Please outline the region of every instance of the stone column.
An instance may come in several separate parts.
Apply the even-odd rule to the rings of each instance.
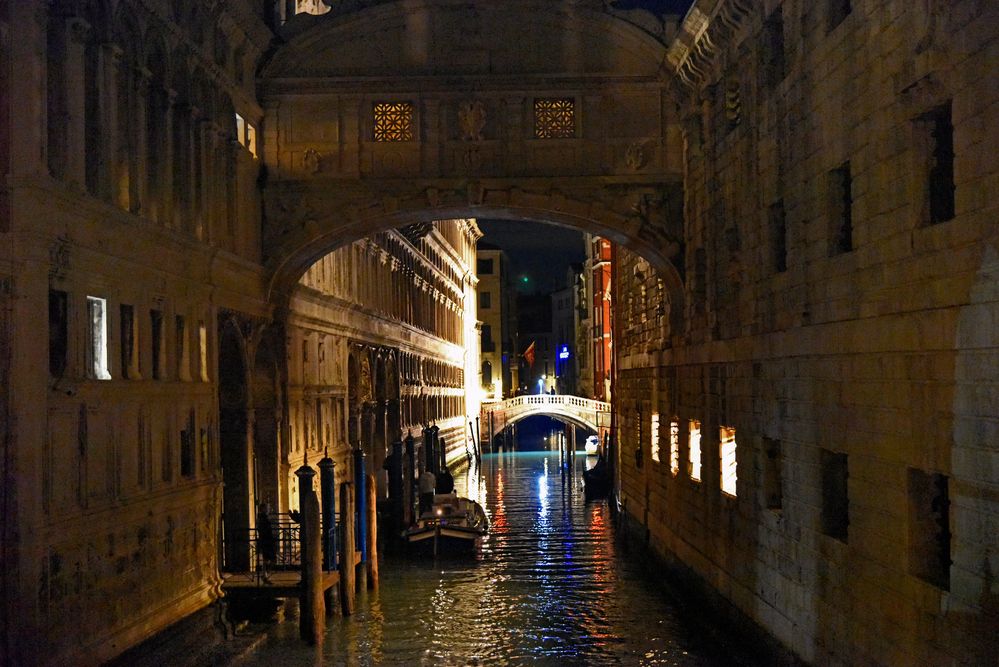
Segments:
[[[102,199],[113,201],[115,196],[115,165],[119,140],[118,115],[118,82],[122,51],[120,47],[113,43],[105,43],[100,46],[98,69],[99,75],[98,80],[101,117],[101,135],[97,165],[100,170],[97,193]]]
[[[131,104],[133,128],[132,135],[134,143],[132,152],[129,157],[131,168],[129,207],[132,212],[147,215],[150,211],[147,203],[148,171],[147,118],[149,99],[149,86],[152,75],[151,71],[143,67],[138,67],[135,72],[131,85],[132,104]]]
[[[67,19],[64,67],[65,128],[64,132],[65,176],[67,182],[82,189],[86,187],[86,116],[85,61],[86,45],[90,32],[90,25],[78,16]]]
[[[518,173],[523,172],[525,131],[523,118],[525,99],[521,97],[512,97],[503,99],[503,115],[505,130],[504,134],[506,150],[505,157],[506,167],[509,173]]]
[[[362,99],[358,97],[346,97],[341,100],[340,162],[342,171],[345,176],[358,176],[361,171],[361,149],[362,143],[360,118]]]
[[[174,153],[175,149],[173,135],[178,113],[177,91],[167,88],[164,92],[163,107],[155,112],[162,114],[161,137],[160,168],[157,204],[161,225],[170,228],[174,227],[174,217],[175,199],[173,195],[174,191]]]
[[[431,177],[439,176],[441,172],[441,157],[443,146],[443,135],[442,128],[444,123],[439,100],[433,99],[424,100],[424,105],[422,122],[424,139],[421,146],[421,162],[425,176]],[[416,128],[417,136],[419,136],[420,128]]]

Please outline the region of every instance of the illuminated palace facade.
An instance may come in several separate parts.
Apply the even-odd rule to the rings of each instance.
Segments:
[[[481,394],[474,219],[524,219],[571,227],[610,242],[592,249],[594,317],[614,330],[612,347],[594,340],[594,395],[613,395],[616,490],[625,526],[688,591],[805,662],[817,664],[995,664],[999,601],[999,437],[999,244],[996,209],[999,7],[985,0],[694,0],[685,14],[657,14],[606,0],[345,0],[341,2],[220,0],[0,0],[0,661],[14,665],[99,664],[219,599],[222,570],[246,557],[219,537],[252,530],[256,502],[284,511],[297,506],[296,467],[330,453],[341,480],[351,475],[348,449],[360,444],[376,471],[390,442],[430,422],[442,428],[452,463],[461,461]]]

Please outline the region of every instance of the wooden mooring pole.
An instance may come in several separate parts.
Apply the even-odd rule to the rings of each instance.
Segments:
[[[375,476],[369,473],[367,477],[367,494],[368,530],[366,535],[367,541],[367,589],[378,589],[378,578],[377,523],[377,492]]]
[[[300,602],[300,637],[311,645],[321,643],[325,626],[325,609],[323,590],[321,526],[322,522],[319,499],[312,487],[312,479],[315,475],[314,471],[306,465],[296,472],[300,480],[301,538],[301,562],[302,572]]]
[[[339,590],[342,611],[345,616],[352,615],[355,608],[355,545],[354,495],[352,483],[345,482],[340,485],[340,500],[342,533],[339,542],[340,549],[339,562],[340,577]]]

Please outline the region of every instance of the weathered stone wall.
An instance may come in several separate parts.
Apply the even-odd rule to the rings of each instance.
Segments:
[[[474,300],[466,302],[466,289],[471,289],[475,242],[480,234],[473,221],[437,221],[423,227],[376,234],[327,254],[305,273],[292,300],[287,330],[289,425],[289,445],[280,462],[287,490],[279,501],[282,508],[298,506],[294,472],[307,454],[314,463],[328,447],[340,476],[352,476],[353,464],[347,453],[361,443],[367,455],[367,465],[379,481],[379,494],[386,494],[382,465],[392,443],[411,432],[419,441],[423,425],[436,424],[447,445],[449,462],[463,463],[468,435],[467,416],[479,414],[466,406],[465,363],[476,366],[478,339],[466,340],[466,332],[475,325]]]
[[[5,2],[0,9],[17,39],[4,43],[2,98],[19,100],[3,115],[3,191],[0,253],[5,299],[3,337],[10,364],[4,367],[3,462],[3,634],[0,661],[9,664],[97,664],[217,598],[220,492],[215,327],[218,309],[225,306],[263,313],[259,266],[259,198],[256,185],[258,162],[235,142],[235,108],[253,116],[253,67],[270,34],[259,18],[239,3],[209,10],[198,3],[122,2],[110,3]],[[105,299],[107,369],[95,373],[93,316],[87,297]],[[237,218],[236,194],[258,213]]]
[[[788,1],[752,8],[736,25],[714,22],[707,31],[716,47],[692,51],[695,69],[678,66],[691,85],[677,87],[686,132],[685,314],[678,326],[653,326],[658,304],[654,282],[626,252],[619,253],[616,298],[622,494],[630,515],[645,525],[652,548],[697,577],[806,661],[818,664],[993,664],[997,655],[997,475],[997,259],[992,154],[996,146],[997,20],[994,6],[984,2],[920,3],[857,1],[838,24],[824,3]],[[929,176],[948,158],[933,154],[932,116],[949,101],[953,126],[954,216],[935,219]],[[737,432],[737,495],[721,492],[720,428]],[[651,462],[650,414],[660,414],[660,445],[668,451],[671,418],[678,422],[680,469],[674,477],[667,457]],[[701,421],[702,481],[690,479],[689,421]],[[852,237],[843,244],[841,168],[849,163]],[[698,11],[731,3],[698,2]]]

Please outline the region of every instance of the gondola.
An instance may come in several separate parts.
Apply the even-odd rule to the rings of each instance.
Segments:
[[[477,502],[452,494],[435,494],[432,507],[421,515],[414,526],[404,531],[402,537],[412,550],[419,553],[431,553],[435,556],[466,555],[475,552],[483,536],[487,534],[489,525],[488,518],[482,507]]]
[[[601,456],[593,467],[583,471],[584,485],[584,498],[588,500],[607,497],[611,491],[613,482],[610,471],[605,459]]]

